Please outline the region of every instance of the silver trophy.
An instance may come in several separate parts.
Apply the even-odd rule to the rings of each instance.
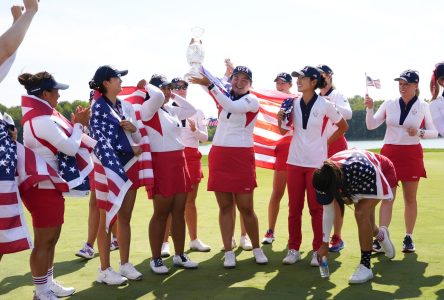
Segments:
[[[188,63],[191,67],[189,71],[184,75],[184,79],[189,82],[191,77],[196,77],[201,78],[200,69],[202,65],[204,58],[205,54],[204,50],[202,46],[202,42],[201,38],[205,31],[202,27],[194,27],[191,29],[192,37],[190,44],[189,44],[186,55]]]

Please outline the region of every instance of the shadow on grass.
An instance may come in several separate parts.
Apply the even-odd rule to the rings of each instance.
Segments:
[[[3,278],[0,282],[0,295],[5,295],[14,290],[20,287],[27,286],[33,286],[32,280],[32,276],[31,272],[27,272],[26,274],[7,277]],[[79,270],[84,267],[87,261],[80,259],[74,259],[74,260],[55,263],[54,268],[55,272],[55,276],[61,276],[75,272]],[[29,267],[29,263],[27,266]]]
[[[444,276],[438,275],[426,277],[425,272],[429,264],[418,260],[418,256],[414,253],[406,254],[400,253],[404,256],[402,260],[391,261],[380,255],[373,259],[373,267],[374,279],[368,282],[360,285],[351,285],[336,295],[335,299],[350,299],[367,295],[374,299],[406,299],[421,298],[425,297],[421,290],[428,287],[434,287],[438,286],[442,283]],[[390,286],[398,287],[394,293],[380,291],[373,288],[373,283]],[[436,293],[439,298],[444,297],[442,290]]]

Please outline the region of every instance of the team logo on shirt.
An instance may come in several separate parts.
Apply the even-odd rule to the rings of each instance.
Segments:
[[[319,115],[319,113],[316,109],[313,113],[313,116],[317,118]]]
[[[251,100],[247,97],[245,98],[244,98],[247,103],[251,104]]]
[[[412,111],[412,114],[415,115],[419,112],[417,110],[415,107]]]

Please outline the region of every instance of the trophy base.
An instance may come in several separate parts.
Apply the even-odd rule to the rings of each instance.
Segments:
[[[197,72],[193,72],[191,71],[187,73],[184,76],[184,80],[187,80],[185,81],[190,82],[190,80],[192,77],[197,78],[203,78],[203,76],[199,73]]]

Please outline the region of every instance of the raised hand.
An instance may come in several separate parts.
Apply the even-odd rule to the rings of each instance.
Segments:
[[[192,77],[190,78],[190,82],[193,84],[199,84],[205,86],[209,86],[211,85],[211,81],[203,74],[201,73],[202,78],[196,77]]]
[[[71,120],[73,124],[78,123],[83,124],[81,125],[86,126],[88,125],[91,114],[91,107],[89,106],[85,108],[83,108],[80,106],[78,106],[72,116]]]
[[[368,96],[368,93],[365,97],[364,101],[364,105],[367,107],[365,108],[372,109],[374,105],[374,103],[373,99]]]

